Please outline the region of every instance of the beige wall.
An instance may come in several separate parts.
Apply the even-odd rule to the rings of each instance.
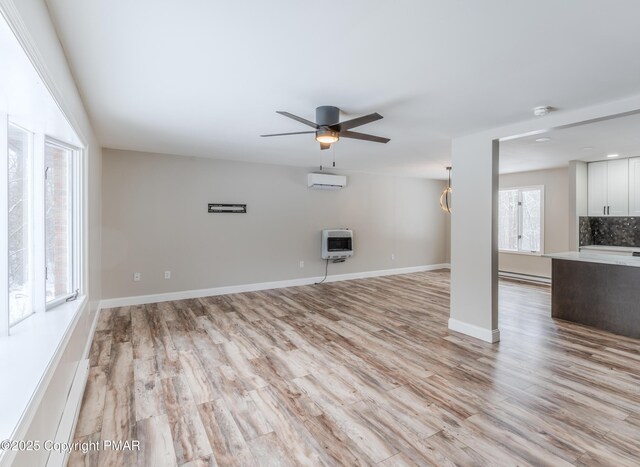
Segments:
[[[320,229],[325,228],[348,227],[354,230],[354,257],[343,264],[329,264],[329,275],[442,263],[446,261],[446,215],[439,209],[438,197],[445,184],[439,181],[360,174],[348,174],[348,187],[338,191],[311,190],[306,185],[307,169],[105,149],[103,163],[103,298],[123,297],[320,276],[324,274],[324,262],[320,257]],[[207,214],[207,203],[247,203],[248,214]],[[132,280],[133,272],[141,272],[142,279],[139,283]],[[165,280],[162,273],[171,269],[172,279]],[[299,261],[304,261],[304,268],[299,268]]]
[[[451,253],[451,215],[447,213],[446,217],[445,232],[445,258],[447,263],[450,263]]]
[[[567,251],[569,247],[569,187],[568,168],[559,168],[557,169],[543,170],[501,175],[499,179],[500,188],[519,187],[538,185],[543,185],[545,198],[544,213],[544,253]],[[545,257],[511,253],[499,253],[499,270],[509,272],[551,278],[551,260]]]
[[[568,171],[569,204],[568,219],[568,251],[579,251],[579,216],[588,216],[588,193],[587,189],[588,175],[587,163],[582,161],[570,161]]]

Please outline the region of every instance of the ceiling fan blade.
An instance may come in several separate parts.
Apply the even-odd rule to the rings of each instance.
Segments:
[[[386,143],[391,140],[388,138],[381,137],[362,133],[349,131],[340,131],[340,138],[348,138],[362,140],[375,142],[380,143]]]
[[[262,137],[283,136],[288,135],[307,134],[316,133],[315,131],[303,131],[301,132],[293,132],[287,133],[273,134],[259,135]]]
[[[331,146],[331,144],[329,143],[320,143],[320,149],[323,150],[329,149]]]
[[[379,120],[384,117],[376,112],[368,115],[345,121],[331,126],[332,130],[334,127],[339,131],[343,131],[373,122]]]
[[[295,120],[299,122],[314,128],[317,129],[320,127],[315,123],[298,116],[297,116],[285,111],[275,111],[278,113],[285,116]]]

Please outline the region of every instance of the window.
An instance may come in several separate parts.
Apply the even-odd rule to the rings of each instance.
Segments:
[[[6,290],[0,280],[0,297],[5,305],[0,306],[1,334],[7,334],[10,328],[36,312],[54,307],[62,303],[79,289],[79,258],[80,246],[79,206],[75,195],[79,185],[79,150],[37,131],[30,131],[29,122],[17,124],[5,116],[0,122],[6,135],[6,158],[0,171],[5,182],[5,202],[0,203],[0,221],[3,249],[0,253],[0,264],[6,273]]]
[[[536,254],[543,254],[543,244],[544,194],[544,188],[540,186],[528,187],[503,189],[499,191],[499,226],[498,231],[500,251]]]
[[[8,25],[0,14],[0,62],[3,66],[0,75],[0,344],[14,331],[24,337],[23,329],[37,334],[39,327],[29,325],[30,320],[38,321],[46,311],[53,310],[82,289],[83,265],[83,183],[83,142],[38,74]],[[6,363],[0,354],[0,367]]]
[[[31,235],[33,219],[31,206],[32,202],[32,135],[28,132],[17,126],[9,124],[7,134],[7,176],[8,188],[7,192],[8,200],[8,287],[9,309],[9,324],[14,325],[33,312],[31,289],[32,291],[33,275],[32,262],[33,252]]]
[[[51,308],[63,302],[79,288],[79,213],[79,206],[75,195],[79,185],[79,150],[36,131],[32,132],[6,119],[3,123],[6,129],[6,209],[0,209],[2,230],[6,232],[6,253],[0,262],[6,261],[7,291],[0,291],[0,297],[8,301],[8,315],[2,316],[4,307],[0,307],[0,317],[10,328],[35,312]]]
[[[74,258],[73,205],[74,150],[62,144],[48,140],[45,144],[45,253],[46,262],[45,269],[46,293],[46,300],[49,305],[72,294],[74,289],[73,262]]]

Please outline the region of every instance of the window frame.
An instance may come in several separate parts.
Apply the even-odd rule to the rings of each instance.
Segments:
[[[81,278],[82,274],[81,267],[82,238],[81,213],[81,187],[80,180],[81,176],[80,167],[82,152],[80,148],[45,134],[44,139],[42,159],[43,162],[42,166],[43,202],[46,207],[46,147],[48,144],[54,146],[70,151],[71,163],[70,162],[71,192],[71,208],[70,206],[71,226],[70,230],[71,252],[71,292],[48,301],[46,299],[46,274],[45,277],[44,291],[45,301],[45,310],[48,311],[64,303],[78,291],[78,295],[82,291],[81,286]],[[46,272],[46,242],[47,238],[46,221],[43,216],[43,234],[42,238],[44,247],[44,267]]]
[[[515,254],[533,256],[540,256],[544,255],[545,206],[545,198],[544,185],[532,185],[528,186],[500,187],[498,191],[498,198],[501,192],[506,191],[512,191],[516,190],[518,193],[518,207],[517,211],[518,235],[517,243],[519,248],[516,250],[501,249],[498,241],[498,249],[499,253]],[[522,204],[522,191],[533,191],[536,190],[540,192],[540,247],[539,251],[524,250],[521,248],[522,240],[523,221]],[[498,236],[500,229],[500,222],[499,211],[498,214]]]
[[[0,316],[0,336],[5,336],[9,334],[10,326],[9,303],[9,295],[8,291],[9,287],[8,258],[8,235],[0,235],[0,310],[8,310],[4,314]],[[4,209],[8,209],[8,163],[0,163],[0,180],[7,183],[0,183],[0,206],[5,206],[5,208],[0,210],[0,227],[3,231],[8,232],[8,215],[4,216]],[[0,148],[8,148],[8,128],[9,122],[7,113],[0,113]]]
[[[0,145],[8,151],[9,126],[13,126],[30,133],[30,194],[33,198],[30,202],[30,238],[31,300],[32,312],[15,322],[11,322],[9,310],[9,281],[8,268],[9,264],[8,235],[0,235],[0,336],[9,336],[11,329],[39,312],[50,311],[63,304],[78,291],[78,296],[84,295],[84,232],[87,214],[83,212],[84,188],[83,182],[84,172],[84,157],[86,149],[55,138],[41,131],[38,124],[32,125],[7,113],[0,113]],[[46,163],[45,152],[47,143],[71,151],[70,175],[71,203],[70,215],[71,265],[71,292],[49,301],[46,300],[46,227],[45,216],[46,194]],[[0,227],[8,232],[8,161],[4,160],[0,165],[0,180],[4,181],[0,190],[0,202],[4,208],[0,209]]]
[[[36,133],[19,121],[8,116],[4,120],[6,136],[4,143],[7,153],[7,159],[3,162],[4,170],[4,179],[7,184],[6,197],[4,203],[6,214],[3,219],[2,228],[8,234],[9,220],[8,204],[9,200],[8,159],[9,127],[12,126],[28,134],[29,161],[27,166],[28,176],[28,192],[29,196],[27,212],[29,233],[28,241],[29,285],[33,289],[29,291],[30,313],[11,323],[11,313],[9,309],[9,246],[7,234],[6,253],[6,259],[3,263],[6,273],[6,279],[5,283],[7,297],[7,325],[9,330],[37,312],[37,297],[36,286],[38,278],[37,270],[37,245],[38,241],[37,228],[37,187],[38,180],[35,174],[37,164]]]

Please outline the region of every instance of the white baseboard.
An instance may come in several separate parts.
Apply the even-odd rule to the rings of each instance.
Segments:
[[[461,321],[451,318],[448,320],[448,328],[454,331],[459,332],[478,339],[491,343],[497,343],[500,339],[500,333],[499,329],[492,330],[484,328]]]
[[[170,301],[246,292],[314,284],[322,280],[324,276],[286,280],[229,286],[155,294],[117,298],[103,299],[100,303],[100,308],[103,309],[126,306],[138,305]],[[448,263],[401,268],[333,275],[327,276],[326,282],[332,282],[384,276],[429,271],[439,269],[447,269],[451,267]]]
[[[98,302],[97,306],[89,333],[82,355],[84,359],[88,359],[96,329],[100,313],[102,309],[101,302]]]
[[[517,273],[503,271],[499,271],[498,275],[501,277],[507,278],[529,282],[541,283],[546,284],[551,284],[551,278],[539,276]]]

